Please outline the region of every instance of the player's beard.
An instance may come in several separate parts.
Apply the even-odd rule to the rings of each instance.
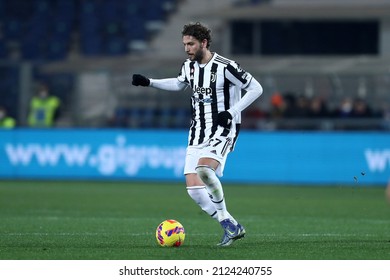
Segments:
[[[204,55],[203,49],[202,47],[197,51],[195,52],[194,57],[192,60],[193,61],[198,61],[196,62],[201,63],[202,59],[203,61]]]

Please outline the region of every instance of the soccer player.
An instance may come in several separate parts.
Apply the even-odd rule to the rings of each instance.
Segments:
[[[186,154],[184,171],[188,194],[203,210],[220,223],[224,231],[223,239],[216,245],[223,246],[229,246],[236,240],[245,236],[245,228],[228,212],[221,183],[218,177],[222,176],[228,153],[233,150],[238,136],[241,120],[241,112],[259,97],[263,91],[262,87],[256,79],[249,73],[245,71],[234,61],[210,51],[211,37],[211,29],[198,22],[185,25],[182,31],[182,38],[184,49],[188,56],[187,60],[183,63],[179,76],[174,78],[156,79],[148,78],[139,74],[134,74],[132,78],[132,84],[136,86],[147,86],[170,91],[180,91],[189,86],[192,90],[191,102],[192,106],[192,117],[188,137],[188,145]],[[241,90],[246,90],[245,96],[241,94]]]

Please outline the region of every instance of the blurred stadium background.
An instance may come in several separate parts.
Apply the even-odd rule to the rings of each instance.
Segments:
[[[264,93],[244,114],[244,131],[252,133],[270,132],[309,133],[324,135],[354,132],[358,140],[361,135],[375,135],[358,150],[367,157],[367,149],[371,147],[371,154],[381,151],[383,158],[370,175],[381,177],[368,182],[384,184],[390,174],[390,142],[388,136],[390,126],[390,0],[208,0],[16,0],[12,1],[0,0],[0,102],[16,120],[18,129],[26,128],[29,103],[39,83],[48,83],[51,94],[58,96],[62,102],[61,112],[55,128],[113,128],[125,131],[140,129],[156,130],[167,129],[184,132],[188,125],[189,107],[188,94],[167,95],[154,89],[131,87],[131,75],[136,72],[157,78],[176,76],[184,57],[180,34],[182,26],[189,21],[203,21],[212,28],[214,35],[212,49],[237,61],[260,81],[264,88]],[[356,174],[368,174],[369,165],[364,159],[354,166]],[[113,136],[119,146],[130,142],[131,134],[126,140]],[[19,171],[3,171],[8,178]],[[16,139],[12,135],[3,133],[3,139]],[[349,140],[339,137],[335,145]],[[2,162],[10,166],[9,151],[7,160]],[[290,139],[287,133],[280,141]],[[357,178],[352,171],[348,178]],[[327,160],[323,165],[335,165]],[[352,149],[346,156],[353,155]],[[32,172],[25,176],[34,177]],[[10,142],[3,140],[3,146]],[[260,145],[267,147],[268,142]]]

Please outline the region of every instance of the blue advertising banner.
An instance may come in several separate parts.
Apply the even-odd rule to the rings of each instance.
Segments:
[[[148,131],[138,130],[53,129],[49,130],[39,130],[17,129],[15,130],[0,130],[0,179],[92,179],[159,180],[184,181],[183,171],[187,140],[187,131],[152,130]],[[223,182],[276,183],[352,184],[358,182],[366,184],[386,184],[390,178],[390,134],[382,133],[290,132],[244,132],[240,134],[235,151],[229,155],[223,178]]]
[[[312,183],[353,184],[358,182],[366,184],[386,184],[390,178],[390,133],[371,133],[303,132],[278,132],[276,133],[242,133],[235,152],[231,154],[226,170],[227,179],[235,181],[297,183]]]
[[[17,178],[37,178],[102,179],[106,178],[119,179],[126,178],[147,179],[171,179],[182,178],[186,145],[186,133],[180,132],[141,131],[143,132],[110,130],[17,130],[13,131],[0,131],[0,177]]]

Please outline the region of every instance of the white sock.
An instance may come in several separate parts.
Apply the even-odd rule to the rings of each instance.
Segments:
[[[206,186],[194,186],[192,187],[187,187],[187,191],[190,197],[200,206],[202,210],[212,217],[214,219],[218,221],[218,214],[214,204],[211,199],[209,194],[207,191]],[[230,220],[236,225],[239,223],[228,213]]]
[[[187,187],[187,191],[189,195],[201,208],[201,209],[213,218],[217,220],[218,220],[218,215],[214,205],[211,200],[205,186],[194,186],[192,187]]]
[[[198,166],[196,169],[198,175],[201,179],[206,185],[207,190],[211,196],[211,201],[213,202],[218,213],[218,220],[221,221],[229,218],[232,216],[228,212],[226,206],[223,189],[221,184],[213,169],[207,166]]]

